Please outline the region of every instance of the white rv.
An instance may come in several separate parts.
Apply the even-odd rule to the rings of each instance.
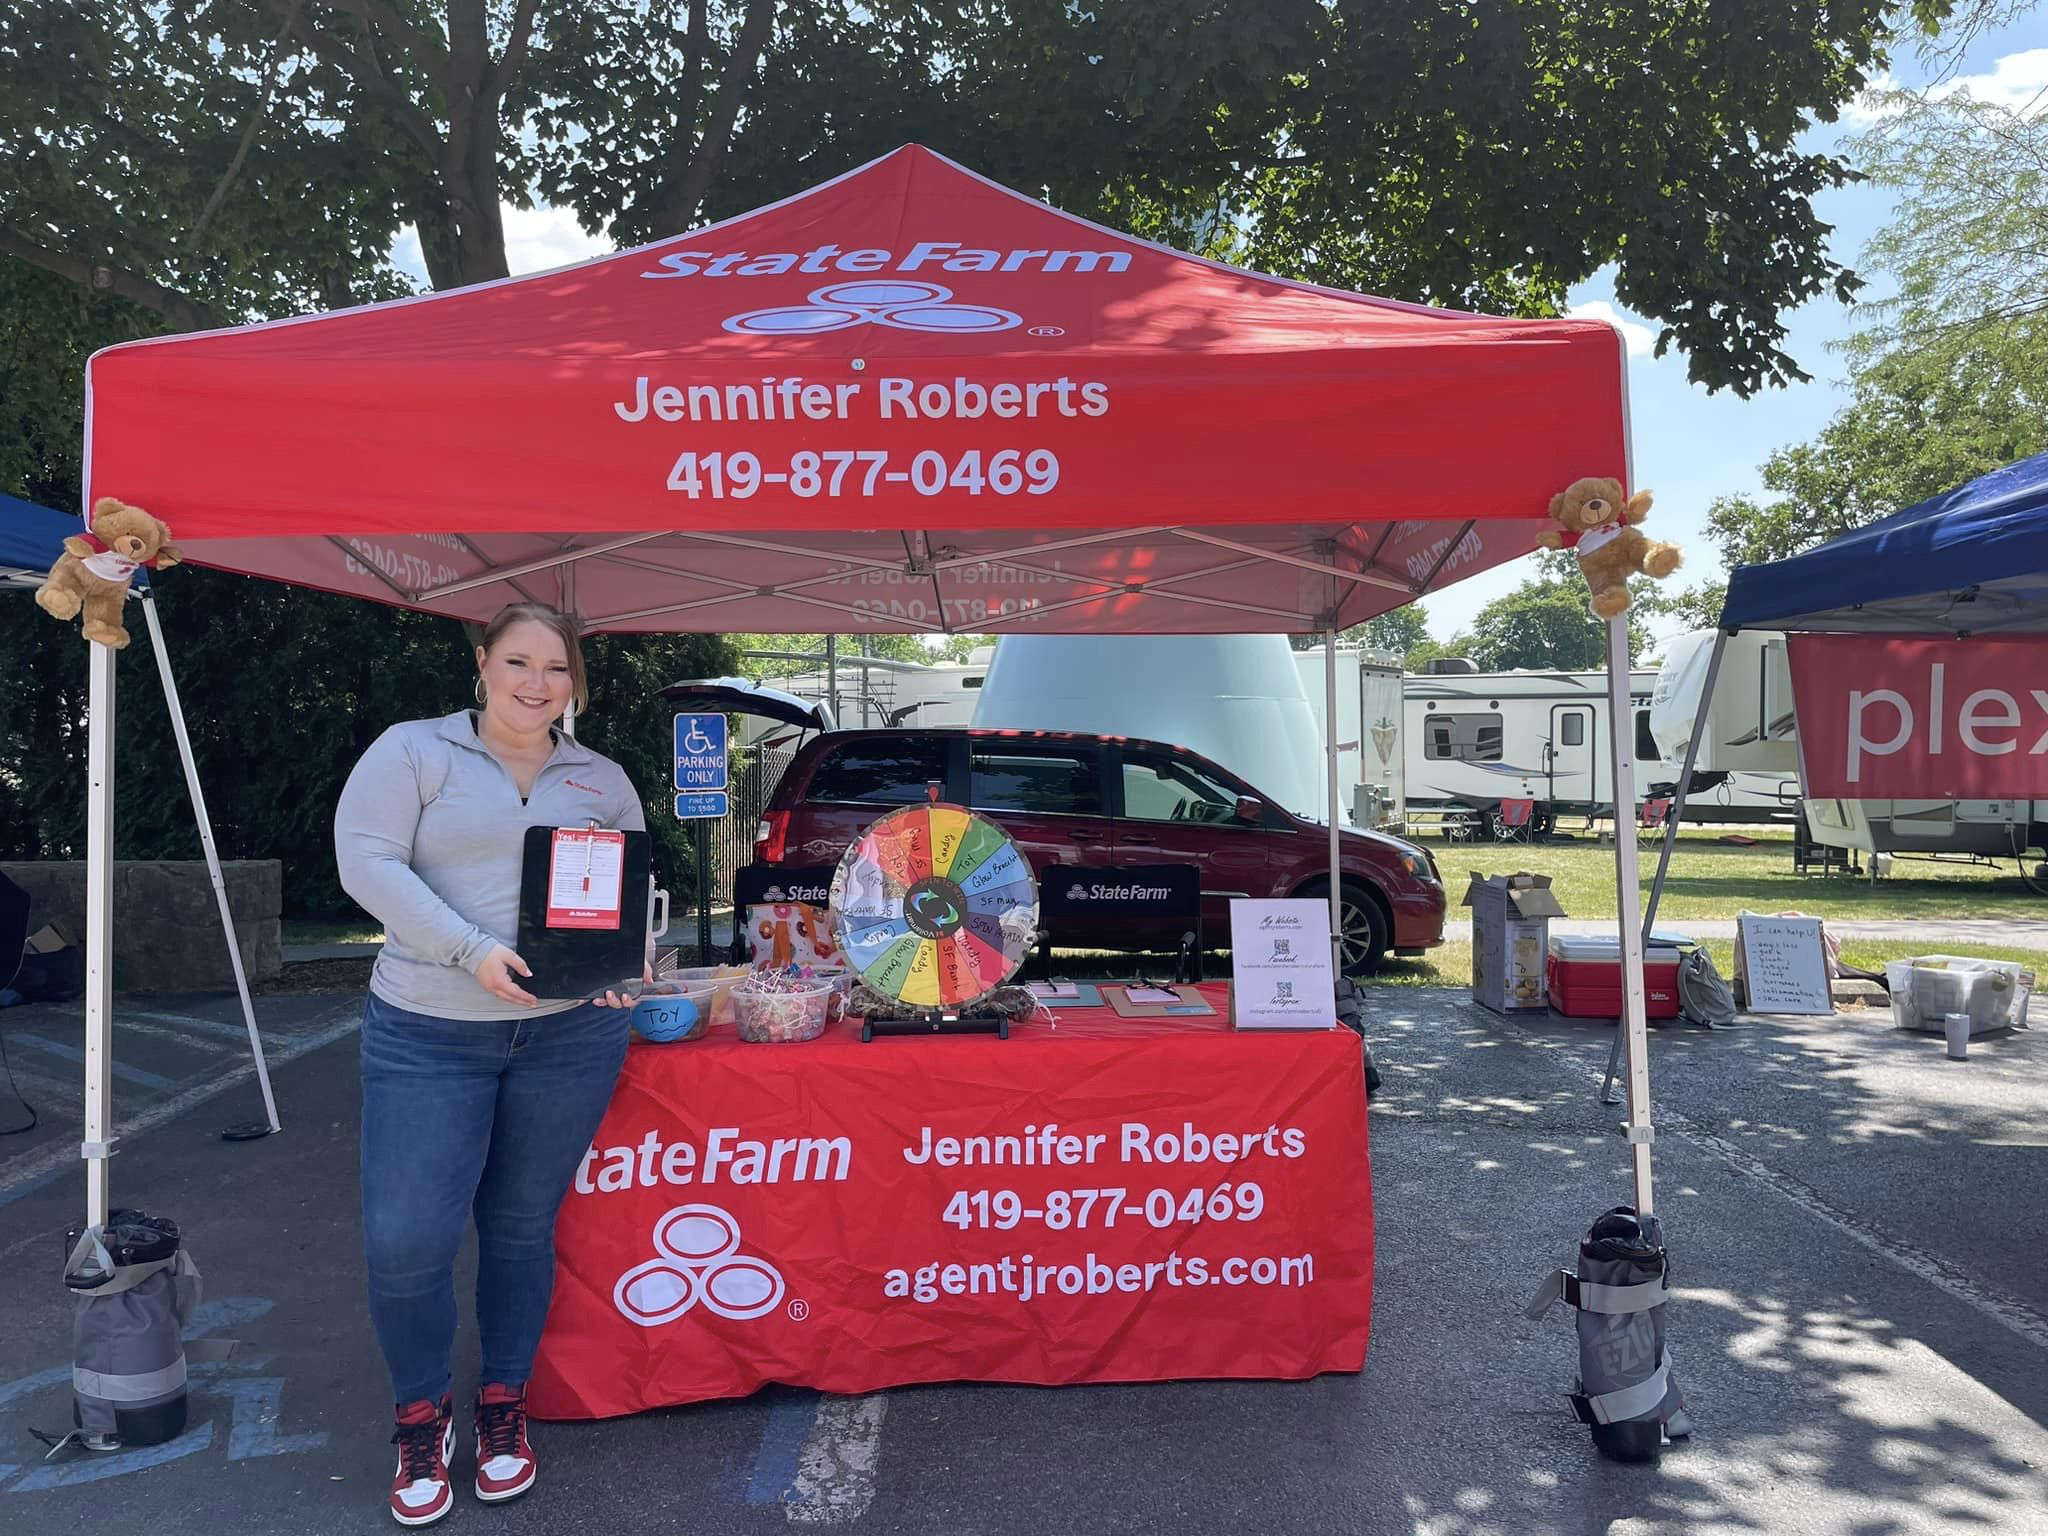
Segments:
[[[1844,800],[1803,800],[1806,824],[1813,842],[1870,853],[1935,852],[2017,858],[2048,845],[2048,801]],[[1727,641],[1695,768],[1695,793],[1703,777],[1785,774],[1798,769],[1798,744],[1784,634],[1770,631],[1741,631]],[[1716,632],[1709,630],[1686,635],[1671,645],[1652,705],[1652,730],[1666,757],[1680,761],[1692,729]]]
[[[981,687],[987,675],[992,647],[977,648],[970,661],[925,663],[849,655],[839,656],[835,673],[818,670],[771,680],[774,686],[806,701],[833,704],[833,713],[841,728],[966,726],[971,723]],[[742,716],[747,741],[790,735],[788,728],[771,720]]]
[[[1408,676],[1405,686],[1406,794],[1410,811],[1465,809],[1477,813],[1478,835],[1489,836],[1502,799],[1534,800],[1530,830],[1539,834],[1550,829],[1559,814],[1588,814],[1611,808],[1613,796],[1605,672],[1463,671],[1455,660],[1433,663],[1429,671]],[[1655,673],[1631,673],[1632,724],[1638,761],[1655,757],[1646,719]]]
[[[1478,834],[1491,836],[1496,809],[1503,799],[1534,800],[1531,825],[1537,834],[1550,829],[1559,815],[1609,814],[1613,800],[1611,744],[1608,739],[1607,678],[1605,672],[1461,672],[1453,660],[1406,679],[1407,801],[1410,808],[1475,811]],[[1789,770],[1722,773],[1709,787],[1696,776],[1685,819],[1712,822],[1751,822],[1791,818],[1798,796]],[[1652,735],[1652,701],[1661,673],[1636,670],[1630,679],[1632,741],[1639,798],[1671,795],[1682,765]]]
[[[1337,706],[1336,727],[1340,799],[1355,826],[1400,832],[1405,824],[1405,754],[1403,748],[1403,662],[1398,655],[1339,645],[1337,652]],[[1324,717],[1327,701],[1324,646],[1294,652],[1294,660],[1318,726],[1327,741],[1330,727]]]

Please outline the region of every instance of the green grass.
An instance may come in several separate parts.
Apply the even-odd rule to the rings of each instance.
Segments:
[[[317,921],[286,919],[281,924],[281,943],[285,946],[382,942],[384,935],[381,929],[368,920],[350,921]]]
[[[1864,970],[1881,971],[1884,962],[1934,953],[2009,961],[2031,968],[2040,976],[2048,979],[2048,951],[1938,942],[1842,940],[1841,950],[1843,963]],[[1413,959],[1390,958],[1383,970],[1363,980],[1367,986],[1469,988],[1472,980],[1472,945],[1468,942],[1451,942],[1431,949],[1425,957]],[[1705,943],[1721,976],[1733,979],[1733,940],[1716,940]]]
[[[2009,862],[1997,867],[1959,862],[1897,861],[1891,874],[1872,885],[1866,876],[1802,876],[1793,872],[1789,839],[1774,838],[1755,848],[1718,844],[1714,834],[1680,834],[1659,910],[1660,919],[1733,919],[1741,908],[1771,912],[1796,908],[1811,915],[1847,919],[1990,918],[2048,921],[2048,898],[2030,893]],[[1526,871],[1551,875],[1554,893],[1570,917],[1592,919],[1615,915],[1613,846],[1590,841],[1515,843],[1449,843],[1431,840],[1428,845],[1443,871],[1456,916],[1468,870],[1490,875]],[[1643,890],[1646,894],[1654,874],[1659,844],[1646,835],[1640,851]]]

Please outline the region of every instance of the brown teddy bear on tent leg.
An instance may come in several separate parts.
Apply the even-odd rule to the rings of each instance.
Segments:
[[[126,646],[129,638],[123,622],[123,606],[133,572],[139,567],[158,569],[180,563],[182,555],[169,541],[169,527],[145,511],[108,497],[94,504],[90,534],[66,537],[65,549],[36,593],[37,604],[61,621],[83,614],[82,637],[117,650]]]
[[[1545,549],[1573,548],[1591,593],[1589,607],[1596,617],[1609,621],[1630,607],[1627,579],[1638,572],[1656,578],[1666,577],[1679,567],[1683,555],[1676,545],[1648,539],[1635,525],[1643,521],[1651,505],[1651,493],[1644,489],[1625,499],[1619,482],[1611,478],[1582,478],[1551,499],[1548,513],[1558,527],[1546,530],[1537,540]]]

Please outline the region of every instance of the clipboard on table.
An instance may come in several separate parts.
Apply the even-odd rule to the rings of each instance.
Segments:
[[[650,835],[644,831],[540,825],[527,828],[523,848],[516,951],[532,971],[531,979],[515,979],[536,997],[552,1000],[591,998],[609,990],[638,994],[645,964],[652,882]]]

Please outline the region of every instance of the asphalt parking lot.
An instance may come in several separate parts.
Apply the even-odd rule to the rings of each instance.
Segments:
[[[1660,1203],[1674,1251],[1673,1353],[1699,1432],[1653,1471],[1601,1463],[1561,1405],[1574,1354],[1568,1321],[1527,1322],[1521,1304],[1598,1211],[1627,1197],[1626,1157],[1596,1092],[1607,1032],[1563,1021],[1503,1022],[1447,992],[1375,992],[1369,1012],[1386,1083],[1372,1116],[1378,1263],[1374,1346],[1364,1373],[1294,1384],[1212,1382],[1061,1390],[945,1385],[843,1400],[790,1391],[600,1424],[538,1426],[544,1481],[530,1499],[490,1511],[462,1496],[446,1530],[767,1532],[827,1523],[858,1532],[1349,1532],[1436,1536],[2007,1533],[2048,1531],[2048,1206],[2048,1029],[1974,1043],[1968,1062],[1948,1062],[1938,1039],[1893,1033],[1886,1017],[1750,1022],[1732,1031],[1657,1033]],[[246,1079],[209,1098],[138,1038],[132,1060],[171,1086],[124,1085],[124,1110],[155,1117],[115,1163],[116,1196],[179,1218],[208,1279],[203,1330],[243,1341],[235,1359],[198,1375],[188,1434],[169,1446],[46,1467],[27,1429],[65,1427],[69,1305],[58,1279],[62,1231],[83,1198],[65,1127],[58,1139],[0,1152],[0,1531],[80,1530],[134,1517],[165,1533],[385,1531],[388,1404],[361,1294],[355,1176],[354,998],[330,995],[263,1001],[295,1012],[293,1047],[274,1071],[285,1134],[249,1144],[220,1141],[220,1124],[250,1115]]]

